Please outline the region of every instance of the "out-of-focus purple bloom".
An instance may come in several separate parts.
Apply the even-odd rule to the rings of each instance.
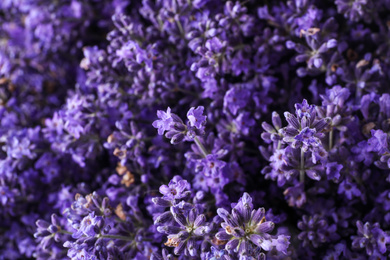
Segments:
[[[233,121],[238,131],[244,135],[248,135],[252,126],[254,126],[256,122],[255,121],[248,112],[244,112],[246,113],[240,113]]]
[[[309,244],[316,248],[320,246],[321,243],[325,243],[329,241],[333,241],[338,239],[340,235],[336,234],[337,228],[335,224],[329,225],[326,220],[322,219],[317,215],[311,216],[303,215],[302,221],[298,222],[298,228],[303,231],[298,235],[298,239],[303,240],[303,246],[309,245]]]
[[[341,182],[339,186],[338,191],[339,194],[343,194],[350,200],[351,200],[355,197],[360,197],[362,193],[355,183],[351,182],[351,181],[347,179],[342,182]]]
[[[33,151],[35,147],[35,145],[30,142],[31,141],[26,138],[19,138],[15,136],[10,140],[9,145],[8,147],[3,147],[4,151],[8,153],[10,157],[12,157],[16,159],[20,159],[24,157],[25,156],[31,159],[32,159],[36,156]]]
[[[246,106],[250,95],[250,91],[247,89],[243,87],[234,87],[227,91],[225,96],[224,99],[224,108],[229,110],[233,115],[237,114],[238,110]]]
[[[300,67],[297,71],[298,76],[302,77],[308,74],[317,74],[321,69],[328,62],[329,56],[325,54],[328,53],[330,49],[337,47],[337,39],[320,39],[316,34],[321,30],[318,28],[311,28],[301,31],[305,34],[306,44],[307,46],[297,43],[290,41],[285,42],[288,49],[293,49],[299,53],[294,59],[298,62],[307,62],[307,68]]]
[[[390,191],[388,190],[380,194],[380,196],[378,196],[376,201],[382,204],[384,210],[387,211],[390,209]]]
[[[160,110],[157,111],[157,115],[159,118],[159,119],[153,122],[153,127],[158,128],[158,133],[159,135],[163,135],[165,131],[169,130],[170,128],[170,126],[173,121],[172,117],[171,116],[171,110],[169,106],[167,109],[167,112]]]
[[[199,159],[198,170],[200,173],[206,176],[216,177],[219,173],[222,168],[226,166],[226,162],[219,160],[217,155],[213,154],[209,154],[203,159]]]
[[[261,135],[261,137],[265,142],[270,143],[271,141],[273,142],[277,142],[281,141],[282,137],[283,137],[279,130],[282,128],[282,122],[280,116],[277,112],[274,111],[272,114],[272,122],[273,126],[272,126],[266,122],[263,122],[262,124],[262,128],[267,132],[263,132]]]
[[[204,107],[202,106],[200,106],[195,109],[194,107],[190,108],[190,109],[187,113],[187,117],[189,121],[191,126],[195,127],[198,129],[203,129],[206,122],[206,118],[208,117],[203,115]]]
[[[303,183],[297,183],[296,185],[288,188],[284,191],[284,195],[285,195],[289,205],[292,206],[298,207],[299,208],[303,206],[307,201],[307,197],[305,191],[304,193],[304,188],[302,184]]]
[[[151,257],[151,260],[173,260],[174,258],[174,256],[173,255],[168,253],[168,251],[164,248],[162,251],[162,255],[156,254],[158,253],[153,253]]]
[[[335,162],[330,162],[326,164],[326,171],[327,177],[329,180],[333,180],[337,182],[340,178],[340,172],[343,167],[344,166]]]
[[[339,13],[343,13],[345,17],[352,21],[356,22],[363,18],[367,21],[366,22],[370,21],[372,18],[369,13],[370,9],[374,8],[370,2],[371,1],[363,0],[355,0],[351,1],[345,0],[336,0],[335,3],[337,5],[337,9]]]
[[[169,201],[178,200],[182,199],[188,196],[189,194],[190,184],[179,176],[175,176],[169,183],[168,185],[162,185],[159,189],[160,193],[163,194],[163,198]]]

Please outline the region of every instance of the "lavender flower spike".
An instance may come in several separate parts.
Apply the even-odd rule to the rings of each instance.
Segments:
[[[198,129],[203,129],[206,122],[206,116],[203,116],[204,107],[202,106],[200,106],[195,109],[194,107],[190,108],[190,109],[187,113],[187,117],[192,127],[196,127]]]
[[[237,204],[236,204],[231,213],[222,208],[217,209],[218,215],[225,221],[221,224],[224,230],[217,233],[216,239],[228,241],[225,247],[226,250],[230,252],[237,252],[240,256],[251,255],[255,253],[259,257],[262,255],[261,250],[268,251],[275,247],[281,252],[285,254],[289,244],[290,237],[282,235],[274,236],[268,233],[273,231],[275,224],[271,221],[267,221],[265,217],[265,209],[261,208],[257,210],[253,210],[252,199],[248,193],[244,193]]]
[[[155,120],[153,123],[153,127],[158,128],[158,133],[159,135],[163,135],[165,131],[169,130],[172,122],[173,122],[173,120],[171,114],[171,109],[169,106],[167,109],[167,112],[161,111],[163,110],[158,110],[157,113],[158,118],[160,118],[159,120]]]

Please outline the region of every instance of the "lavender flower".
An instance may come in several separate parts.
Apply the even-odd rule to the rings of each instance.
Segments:
[[[282,235],[278,236],[273,236],[269,234],[274,228],[275,224],[271,221],[267,221],[265,217],[265,211],[263,207],[257,210],[253,210],[252,198],[246,192],[233,209],[231,214],[222,208],[217,210],[218,214],[225,222],[222,223],[223,231],[217,232],[216,237],[220,240],[229,240],[225,247],[226,251],[233,251],[238,253],[243,256],[252,254],[258,248],[267,251],[271,250],[275,245],[281,252],[286,253],[288,246],[290,237]],[[259,256],[264,253],[259,252]]]
[[[307,46],[295,43],[291,41],[286,41],[286,47],[289,49],[294,49],[300,54],[295,57],[296,62],[301,62],[305,61],[307,64],[307,68],[300,68],[297,70],[297,74],[302,77],[308,74],[314,75],[320,71],[322,66],[326,65],[327,59],[327,55],[324,55],[331,49],[337,46],[337,39],[329,39],[323,40],[316,34],[322,29],[316,28],[309,28],[306,30],[300,30],[305,36]]]
[[[290,143],[293,148],[297,148],[301,147],[305,152],[309,150],[313,151],[321,148],[321,143],[320,139],[325,135],[320,132],[328,126],[330,122],[329,118],[318,120],[316,120],[316,114],[315,107],[309,105],[305,99],[301,104],[295,104],[296,116],[295,116],[288,112],[285,112],[285,118],[289,124],[283,131],[285,137],[283,139],[285,142]]]
[[[365,248],[368,255],[372,256],[371,255],[375,253],[375,251],[379,251],[380,255],[386,253],[387,249],[386,243],[389,243],[389,238],[388,234],[381,229],[378,223],[371,224],[367,221],[364,225],[361,221],[357,221],[358,235],[356,236],[352,236],[353,241],[351,245],[355,248]]]
[[[226,260],[230,259],[230,258],[227,253],[226,250],[222,249],[220,250],[214,247],[211,247],[211,251],[206,255],[207,259],[214,260]]]
[[[316,112],[315,107],[308,104],[305,99],[301,104],[295,104],[296,116],[295,116],[288,112],[285,112],[285,117],[289,125],[281,130],[284,136],[283,141],[289,144],[294,148],[300,148],[305,154],[308,150],[313,153],[312,159],[314,163],[317,161],[317,158],[321,158],[325,156],[326,152],[322,145],[321,139],[325,136],[323,132],[327,127],[332,119],[328,118],[316,120]]]
[[[169,183],[168,185],[162,185],[159,190],[162,195],[163,193],[163,199],[170,201],[179,200],[189,196],[190,192],[190,190],[189,192],[190,186],[188,182],[180,177],[181,176],[175,176]]]
[[[237,87],[239,86],[231,88],[228,92],[227,90],[225,97],[224,98],[224,105],[225,109],[229,109],[230,112],[234,115],[236,115],[239,109],[245,107],[247,104],[250,95],[250,91],[244,87]]]
[[[198,129],[203,129],[204,125],[206,122],[206,116],[203,116],[204,107],[202,106],[200,106],[196,108],[196,109],[192,107],[187,113],[187,117],[192,127],[196,127]]]
[[[336,0],[335,3],[337,7],[339,13],[344,13],[345,17],[352,21],[357,21],[361,19],[362,18],[366,19],[367,21],[371,20],[371,17],[369,17],[368,10],[369,10],[374,7],[368,2],[369,1],[363,0],[346,1],[344,0]]]
[[[204,107],[192,108],[187,112],[188,121],[185,125],[178,115],[171,113],[169,106],[166,113],[160,110],[156,113],[160,119],[153,122],[153,126],[158,129],[159,135],[163,135],[166,130],[168,132],[164,135],[170,139],[172,144],[177,144],[183,141],[192,141],[196,136],[200,136],[204,134],[204,126],[206,122],[206,116],[202,116]]]
[[[158,128],[158,133],[159,135],[163,135],[166,130],[167,132],[170,128],[171,124],[173,121],[173,119],[171,115],[171,110],[168,106],[167,111],[168,112],[160,111],[162,110],[157,111],[157,115],[160,119],[153,122],[153,127]]]
[[[196,209],[192,209],[188,214],[187,218],[182,214],[180,213],[179,208],[171,207],[171,211],[175,221],[180,226],[175,228],[168,226],[163,226],[158,228],[159,231],[168,234],[168,241],[164,244],[175,248],[174,253],[178,255],[183,253],[187,256],[192,256],[194,257],[198,255],[199,241],[207,232],[207,228],[205,225],[206,220],[203,214],[199,215]]]
[[[98,229],[99,229],[102,224],[103,220],[104,219],[100,216],[95,216],[95,212],[91,212],[88,216],[84,217],[80,224],[77,224],[77,232],[73,233],[72,237],[77,239],[84,235],[88,237],[93,237],[99,233]]]
[[[322,219],[317,215],[311,217],[304,215],[302,221],[298,222],[298,228],[303,231],[298,235],[298,239],[303,240],[303,245],[311,245],[316,248],[322,243],[326,243],[328,241],[336,240],[340,237],[336,232],[336,224],[329,225],[326,220]]]

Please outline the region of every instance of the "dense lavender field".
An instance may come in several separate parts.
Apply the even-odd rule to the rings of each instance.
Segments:
[[[249,0],[235,1],[213,0],[0,0],[0,259],[92,259],[182,260],[323,259],[389,259],[390,252],[390,0]]]

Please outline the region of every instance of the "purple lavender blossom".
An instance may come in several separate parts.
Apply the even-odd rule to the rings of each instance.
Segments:
[[[169,130],[172,122],[173,122],[173,120],[171,116],[171,110],[169,106],[167,109],[167,112],[160,110],[157,111],[157,115],[160,119],[153,122],[153,127],[158,128],[158,133],[159,135],[163,135],[165,131]]]
[[[168,201],[179,200],[184,198],[188,196],[190,194],[188,194],[190,187],[189,183],[181,177],[179,176],[175,176],[169,183],[168,185],[162,185],[159,189],[160,193],[164,195],[163,196],[162,198],[168,200]]]
[[[355,197],[360,197],[362,193],[361,192],[357,185],[350,180],[347,179],[340,183],[340,185],[338,191],[339,194],[343,194],[350,200],[351,200]]]
[[[298,239],[303,240],[303,246],[311,245],[316,248],[322,243],[326,243],[328,241],[336,240],[340,237],[336,232],[336,224],[329,225],[326,220],[322,219],[318,215],[314,215],[313,217],[304,215],[302,221],[298,222],[298,228],[303,231],[298,235]]]
[[[250,95],[250,91],[244,87],[234,87],[232,88],[226,92],[226,94],[224,98],[224,105],[225,109],[227,109],[234,115],[236,115],[239,109],[244,107],[247,103]]]
[[[345,17],[352,21],[357,21],[361,19],[362,18],[366,19],[368,22],[371,18],[370,16],[369,18],[368,10],[369,10],[374,7],[366,0],[356,0],[352,1],[340,0],[336,0],[335,3],[337,5],[337,9],[339,13],[344,13]]]
[[[181,214],[178,208],[171,207],[171,211],[174,219],[179,225],[176,229],[172,226],[160,226],[158,229],[159,232],[163,232],[168,234],[168,240],[165,244],[171,247],[175,247],[174,251],[176,255],[185,254],[183,255],[195,257],[200,253],[198,253],[199,243],[199,237],[204,236],[207,232],[207,228],[205,225],[206,219],[203,214],[199,214],[196,209],[192,209],[188,214],[187,218]]]
[[[211,251],[206,255],[207,259],[212,260],[226,260],[230,259],[230,258],[227,253],[225,249],[222,249],[220,250],[212,246],[211,249]]]
[[[285,117],[288,123],[287,127],[283,128],[282,132],[284,136],[283,141],[290,144],[294,148],[301,148],[305,152],[310,151],[322,157],[325,152],[326,153],[322,145],[321,138],[325,137],[323,132],[327,127],[330,123],[330,118],[316,120],[316,111],[314,106],[308,104],[306,100],[303,100],[302,104],[297,103],[295,106],[296,112],[295,110],[296,116],[295,116],[288,112],[285,112]],[[313,159],[315,163],[315,155]]]
[[[174,258],[174,256],[173,255],[168,253],[168,251],[164,248],[162,251],[162,255],[160,255],[156,253],[152,254],[151,260],[173,260]]]
[[[222,208],[217,210],[219,216],[225,221],[221,224],[224,230],[217,233],[216,237],[221,240],[229,240],[225,247],[226,251],[232,251],[237,252],[241,255],[250,255],[259,248],[265,251],[269,251],[275,246],[282,252],[286,254],[289,243],[288,241],[290,237],[281,235],[277,237],[269,234],[274,228],[275,224],[271,221],[267,221],[265,217],[265,211],[263,207],[257,210],[253,210],[252,198],[250,197],[248,193],[245,193],[234,207],[231,214]],[[257,257],[263,253],[259,253]]]
[[[204,107],[202,106],[200,106],[195,109],[194,107],[190,108],[190,109],[187,113],[187,117],[192,127],[196,127],[198,129],[203,129],[204,125],[206,122],[206,116],[203,116]]]
[[[191,141],[195,140],[196,136],[200,136],[204,134],[204,126],[206,123],[206,116],[202,115],[204,108],[201,106],[196,109],[192,107],[187,113],[188,123],[184,124],[180,117],[173,113],[172,114],[169,106],[166,113],[160,110],[156,113],[160,119],[153,122],[153,126],[158,129],[159,135],[163,135],[166,130],[165,136],[170,139],[172,144],[177,144],[183,141]]]
[[[377,251],[382,255],[387,252],[387,246],[385,245],[389,243],[389,235],[381,229],[378,223],[371,224],[367,221],[364,225],[361,221],[357,221],[356,225],[358,230],[358,236],[352,236],[353,241],[351,245],[355,248],[364,248],[369,256],[373,255]]]
[[[220,173],[221,169],[225,167],[226,163],[226,162],[219,160],[217,155],[213,154],[209,154],[203,159],[199,159],[198,169],[197,171],[202,174],[206,176],[210,176],[215,177]]]
[[[99,225],[101,225],[103,220],[104,219],[100,216],[95,216],[95,212],[91,212],[88,216],[84,217],[80,224],[77,225],[77,231],[71,236],[74,238],[79,238],[82,236],[93,237],[99,233],[97,230],[99,229]]]

